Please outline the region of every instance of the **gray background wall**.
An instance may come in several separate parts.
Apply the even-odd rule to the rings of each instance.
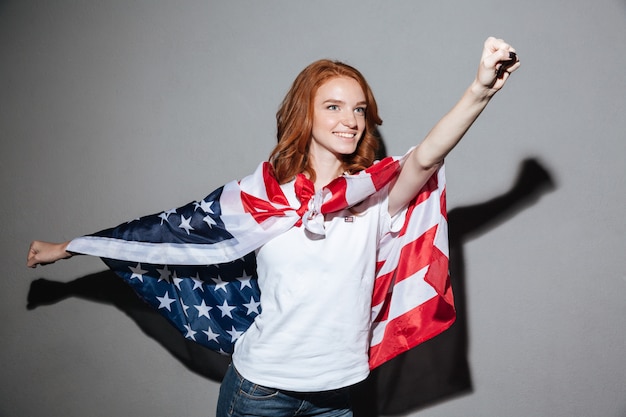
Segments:
[[[0,295],[1,361],[0,416],[212,416],[219,384],[192,371],[138,325],[133,313],[107,303],[43,291],[51,300],[27,311],[27,297],[36,278],[65,283],[104,269],[99,260],[82,257],[34,271],[24,268],[26,252],[31,239],[64,240],[197,199],[225,181],[248,174],[274,145],[274,112],[296,73],[310,62],[325,57],[340,59],[361,68],[376,93],[384,123],[382,131],[389,154],[399,154],[418,141],[460,95],[473,78],[484,39],[491,34],[506,39],[518,49],[523,65],[447,161],[450,208],[486,201],[510,189],[524,157],[534,157],[553,174],[556,188],[464,245],[469,355],[474,390],[432,405],[413,414],[423,416],[626,416],[625,256],[626,102],[626,4],[623,0],[571,1],[335,1],[295,2],[35,1],[0,1],[0,114],[1,248],[4,277]]]

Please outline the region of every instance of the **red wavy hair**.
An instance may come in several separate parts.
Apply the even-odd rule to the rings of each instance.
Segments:
[[[311,142],[314,108],[313,104],[315,96],[319,87],[332,78],[341,77],[348,77],[357,81],[361,87],[366,98],[366,124],[364,132],[355,152],[344,156],[344,172],[355,173],[369,167],[374,162],[380,141],[376,127],[383,123],[379,116],[376,102],[373,94],[363,75],[356,69],[342,62],[323,59],[312,63],[303,70],[296,78],[287,94],[283,100],[276,115],[278,144],[271,153],[269,160],[273,166],[276,178],[282,184],[292,180],[296,174],[306,172],[314,182],[315,178],[315,173],[308,158],[309,147]]]

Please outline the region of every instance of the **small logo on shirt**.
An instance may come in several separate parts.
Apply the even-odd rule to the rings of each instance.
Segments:
[[[345,216],[344,218],[344,222],[349,223],[353,223],[354,221],[354,216]]]

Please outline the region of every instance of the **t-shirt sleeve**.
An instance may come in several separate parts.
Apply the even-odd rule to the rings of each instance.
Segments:
[[[408,206],[403,208],[399,212],[392,216],[390,214],[388,208],[388,198],[389,184],[388,184],[382,188],[374,195],[378,200],[377,205],[379,208],[379,240],[387,233],[396,233],[401,230],[405,222]]]

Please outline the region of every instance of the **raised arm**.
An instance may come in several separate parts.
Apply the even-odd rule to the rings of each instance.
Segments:
[[[419,191],[429,178],[443,162],[446,155],[454,148],[481,113],[495,93],[501,89],[512,72],[516,70],[520,64],[514,48],[502,40],[490,37],[485,42],[476,78],[453,108],[439,121],[407,158],[397,179],[389,193],[389,212],[393,215],[403,208]]]

